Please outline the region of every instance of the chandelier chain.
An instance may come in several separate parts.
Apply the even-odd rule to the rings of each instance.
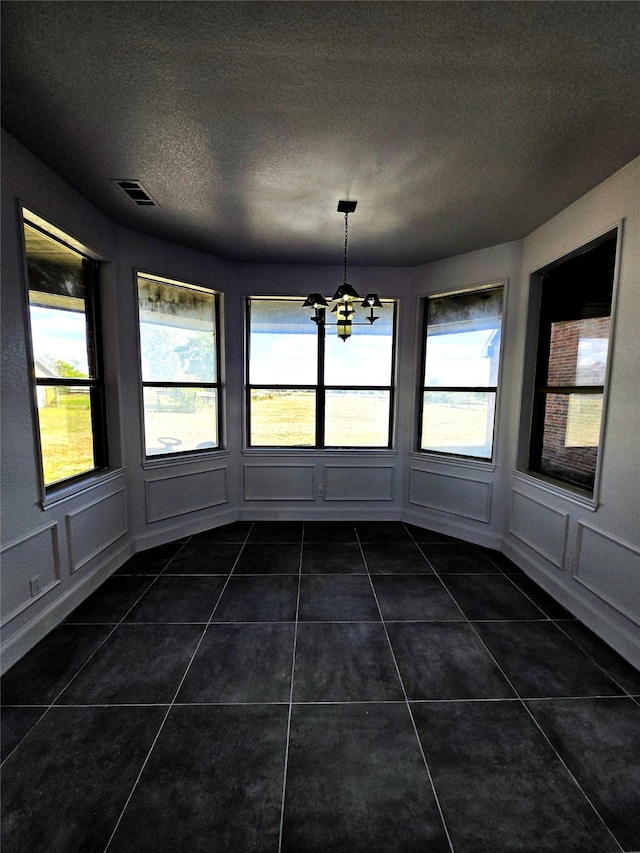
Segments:
[[[344,283],[347,284],[347,256],[348,234],[348,213],[345,213],[345,232],[344,255]]]

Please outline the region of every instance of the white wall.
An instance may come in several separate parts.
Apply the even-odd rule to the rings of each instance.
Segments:
[[[640,660],[640,640],[636,614],[623,614],[637,590],[637,499],[638,455],[629,425],[637,415],[638,252],[640,219],[631,199],[637,190],[638,164],[632,164],[528,239],[415,268],[352,268],[354,286],[400,300],[396,441],[394,451],[267,451],[243,448],[243,299],[248,294],[284,295],[333,290],[341,278],[340,267],[235,264],[116,226],[7,135],[3,133],[2,492],[3,669],[7,668],[135,551],[238,518],[398,518],[498,548],[503,538],[511,556],[629,657]],[[622,217],[626,217],[617,336],[602,480],[601,504],[595,513],[584,512],[515,475],[528,273]],[[44,509],[41,502],[28,348],[25,341],[27,318],[19,214],[19,202],[99,252],[107,260],[101,282],[112,469],[84,490]],[[224,318],[226,448],[193,460],[143,462],[136,324],[135,269],[211,287],[222,294]],[[505,279],[507,289],[495,464],[453,463],[414,452],[421,333],[419,308],[424,295]],[[572,555],[581,529],[582,549],[573,575],[552,565],[514,533],[512,520],[522,491],[535,498],[541,525],[566,517]],[[28,580],[40,573],[44,592],[32,599]],[[608,561],[606,570],[598,568],[601,555]]]
[[[510,475],[509,436],[512,426],[508,414],[519,394],[518,376],[514,370],[513,358],[518,349],[519,330],[513,308],[519,303],[521,242],[517,241],[431,263],[413,270],[413,289],[416,294],[414,348],[411,361],[412,371],[406,378],[413,398],[414,414],[416,406],[414,389],[421,383],[419,365],[423,346],[419,303],[425,296],[465,289],[493,282],[504,282],[503,329],[501,351],[501,374],[496,411],[494,458],[492,462],[467,461],[443,458],[437,455],[411,452],[418,444],[416,417],[412,417],[412,434],[406,460],[407,473],[404,497],[405,519],[422,526],[494,548],[500,549],[505,507],[505,488]]]
[[[640,348],[638,341],[640,319],[640,157],[524,239],[517,315],[521,335],[514,361],[518,366],[516,382],[524,381],[531,366],[524,363],[524,335],[531,274],[622,222],[617,290],[614,296],[614,335],[604,436],[600,464],[600,486],[593,506],[589,506],[517,469],[519,396],[512,396],[508,420],[512,426],[509,456],[513,474],[510,479],[504,523],[504,550],[564,605],[629,658],[640,665]],[[520,444],[527,443],[527,406],[524,400]]]

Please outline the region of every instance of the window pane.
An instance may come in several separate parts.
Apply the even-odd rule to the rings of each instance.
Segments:
[[[450,387],[465,386],[480,387],[497,385],[501,335],[502,287],[484,291],[430,299],[428,303],[428,322],[426,348],[425,386],[436,387]]]
[[[94,378],[95,372],[90,373],[88,358],[86,287],[85,282],[84,257],[25,223],[24,229],[29,287],[30,316],[35,374],[38,378],[71,377]]]
[[[250,325],[249,380],[250,384],[263,384],[268,385],[315,384],[317,380],[317,327],[309,318],[306,310],[302,309],[299,301],[252,299],[250,303]]]
[[[268,389],[255,389],[251,391],[250,408],[250,442],[252,446],[313,446],[315,442],[315,414],[316,396],[315,391]]]
[[[383,302],[384,308],[375,309],[375,314],[380,318],[372,325],[354,327],[351,337],[345,342],[337,336],[335,327],[328,326],[326,330],[325,347],[325,381],[326,385],[391,386],[391,380],[393,337],[393,322],[394,316],[393,303]],[[356,322],[365,322],[366,312],[364,308],[356,308]],[[327,317],[330,323],[335,316],[328,312]]]
[[[585,319],[556,322],[551,324],[550,352],[548,374],[548,386],[587,385],[604,385],[605,378],[610,322],[609,316]]]
[[[541,460],[541,471],[552,476],[556,476],[578,485],[593,487],[594,482],[601,423],[603,398],[601,394],[547,394],[546,400]]]
[[[492,444],[495,403],[495,392],[447,392],[425,391],[423,402],[423,418],[421,444],[421,449],[490,459],[492,455]]]
[[[217,447],[218,402],[216,389],[204,388],[145,387],[143,391],[146,452],[147,456]]]
[[[192,382],[202,382],[213,383],[217,381],[216,349],[215,295],[197,290],[138,277],[142,374],[143,381]]]
[[[90,389],[86,387],[52,386],[37,386],[37,399],[45,486],[85,472],[95,468],[91,408]]]
[[[325,444],[332,447],[387,447],[389,443],[389,418],[390,392],[376,391],[355,391],[327,390],[326,395],[326,411]]]
[[[75,311],[41,307],[33,304],[34,291],[30,291],[30,317],[33,345],[35,375],[39,378],[57,378],[66,377],[89,378],[89,369],[87,351],[86,319],[83,300],[75,300],[81,307]]]

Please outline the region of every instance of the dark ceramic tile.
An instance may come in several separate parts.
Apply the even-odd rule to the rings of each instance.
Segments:
[[[112,576],[103,583],[101,587],[76,608],[64,622],[69,623],[108,623],[117,625],[155,579],[149,576]]]
[[[294,691],[294,702],[316,702],[331,701],[342,702],[396,700],[400,701],[404,698],[396,669],[383,626],[379,623],[364,622],[360,623],[327,623],[299,624],[297,634]]]
[[[234,575],[251,574],[284,574],[297,575],[300,570],[301,546],[292,544],[248,544],[244,547],[234,570]]]
[[[52,708],[7,759],[3,769],[3,800],[2,853],[71,852],[100,853],[104,850],[166,711],[161,708]]]
[[[304,543],[326,543],[329,548],[338,543],[357,543],[357,540],[354,523],[350,521],[304,521]]]
[[[640,707],[629,698],[616,699],[536,700],[526,703],[549,739],[625,850],[640,850]]]
[[[238,521],[207,530],[194,535],[190,538],[190,544],[227,543],[244,543],[251,529],[253,522],[249,521]]]
[[[253,853],[273,853],[278,847],[288,710],[286,705],[178,706],[172,709],[123,817],[109,849],[121,853],[157,853],[161,851],[249,851]]]
[[[47,709],[46,707],[5,707],[0,710],[0,724],[1,748],[0,761],[4,761],[7,756],[12,752],[43,715]]]
[[[55,629],[20,660],[2,677],[0,693],[3,705],[37,705],[50,704],[67,685],[110,633],[113,627],[98,625],[62,625]]]
[[[433,574],[433,570],[415,543],[371,543],[362,545],[368,569],[371,574]]]
[[[476,546],[467,544],[425,544],[421,546],[424,554],[438,574],[500,573],[498,568],[487,559]]]
[[[204,575],[227,575],[233,568],[242,547],[240,543],[232,544],[204,543],[194,544],[190,541],[168,565],[164,572],[164,576],[181,574]]]
[[[485,556],[497,567],[505,574],[513,574],[524,575],[523,571],[505,555],[499,551],[485,547],[480,546],[480,549]]]
[[[209,619],[224,586],[225,578],[219,577],[161,576],[126,617],[126,622],[147,623],[206,623]]]
[[[413,540],[419,544],[426,543],[457,543],[462,541],[454,537],[404,522],[404,525]]]
[[[115,574],[119,575],[126,574],[143,574],[155,575],[160,574],[177,553],[179,552],[186,540],[180,540],[135,553],[125,564],[119,568]]]
[[[541,609],[546,616],[552,619],[574,619],[573,615],[555,600],[533,580],[523,574],[521,575],[511,575],[510,578],[515,585],[536,605]]]
[[[509,698],[515,695],[508,683],[470,626],[463,623],[396,623],[388,623],[388,630],[394,652],[409,699],[448,699]]]
[[[384,619],[396,621],[461,621],[465,618],[438,578],[433,576],[385,576],[377,575],[373,580],[376,593]]]
[[[290,682],[293,659],[294,624],[213,624],[209,626],[180,690],[176,702],[183,703],[289,702]]]
[[[142,625],[120,625],[58,699],[56,704],[69,705],[149,704],[171,703],[202,633],[202,625]]]
[[[577,621],[563,622],[558,626],[565,633],[587,654],[597,663],[619,684],[631,694],[640,694],[640,671],[634,667],[583,624]]]
[[[302,574],[366,574],[366,567],[362,556],[362,552],[359,544],[346,543],[335,546],[331,543],[323,544],[304,544],[302,566]]]
[[[284,543],[301,544],[302,540],[303,521],[258,521],[254,522],[249,535],[248,542],[253,543]]]
[[[232,576],[229,581],[213,619],[214,622],[283,622],[295,620],[298,583],[298,578],[291,576]]]
[[[545,615],[522,593],[515,587],[507,577],[496,575],[442,575],[443,581],[469,620],[491,620],[544,619]]]
[[[347,705],[294,705],[292,713],[282,844],[282,853],[371,853],[376,850],[390,853],[449,853],[449,847],[405,703]]]
[[[299,617],[300,621],[317,621],[321,622],[344,621],[378,621],[380,618],[368,577],[349,575],[338,575],[314,576],[308,575],[301,578]]]
[[[477,622],[475,627],[501,668],[522,697],[531,698],[540,697],[616,695],[622,692],[616,684],[551,622]]]
[[[614,841],[520,702],[501,701],[469,702],[412,703],[412,709],[455,853],[516,853],[612,853],[617,848]]]
[[[404,526],[400,521],[381,521],[377,522],[367,521],[356,521],[355,525],[359,541],[362,543],[367,542],[410,542],[411,538]]]

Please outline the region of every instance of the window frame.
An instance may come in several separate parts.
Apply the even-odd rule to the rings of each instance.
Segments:
[[[522,432],[526,437],[526,445],[520,447],[520,475],[527,475],[542,483],[548,488],[567,497],[571,497],[591,509],[597,509],[602,460],[606,433],[607,407],[615,332],[615,321],[619,268],[622,240],[622,221],[582,244],[532,272],[529,277],[529,302],[532,318],[528,333],[529,342],[527,363],[531,363],[523,384],[523,392],[528,398],[528,405],[523,408],[523,416],[526,420],[527,430]],[[543,372],[548,377],[551,333],[543,335],[542,323],[551,317],[550,311],[543,314],[542,306],[544,279],[547,273],[602,245],[609,241],[615,241],[614,259],[613,263],[606,364],[603,383],[594,385],[540,385],[540,376]],[[598,394],[602,400],[602,406],[593,483],[591,487],[574,482],[559,475],[540,470],[544,433],[545,404],[540,403],[540,395],[548,396],[554,394],[568,395],[572,392],[586,394]]]
[[[419,458],[432,458],[438,461],[466,466],[495,468],[497,451],[496,450],[498,430],[501,381],[504,355],[504,347],[503,343],[508,290],[508,278],[503,278],[450,290],[425,295],[420,299],[423,303],[422,310],[421,334],[419,348],[420,367],[419,371],[420,379],[416,412],[415,454]],[[425,386],[427,367],[427,336],[429,324],[429,302],[438,299],[469,295],[492,290],[502,290],[502,312],[500,328],[501,341],[498,363],[497,382],[495,386]],[[489,392],[495,395],[490,457],[475,456],[467,453],[455,453],[449,450],[443,451],[421,447],[422,442],[425,392],[434,390],[450,393],[458,393]]]
[[[28,361],[32,394],[32,415],[41,499],[41,504],[45,509],[95,483],[109,473],[108,419],[107,414],[102,325],[101,296],[101,267],[107,259],[49,220],[34,212],[32,208],[18,202],[23,269],[25,325]],[[82,258],[86,276],[85,316],[92,344],[87,346],[87,359],[94,377],[37,377],[35,367],[35,358],[30,310],[31,306],[29,272],[25,226],[34,230]],[[78,473],[49,483],[45,482],[43,445],[37,389],[42,387],[78,387],[90,389],[89,395],[94,466]]]
[[[254,452],[270,453],[274,452],[307,453],[316,451],[366,453],[388,452],[393,450],[395,441],[396,376],[398,337],[398,299],[381,298],[385,310],[389,308],[393,311],[391,322],[392,327],[390,385],[373,385],[329,384],[324,382],[327,327],[322,323],[316,324],[316,345],[317,359],[315,384],[250,383],[251,331],[251,301],[266,301],[289,302],[298,306],[302,297],[274,295],[255,294],[244,297],[245,335],[245,373],[244,406],[245,410],[244,449]],[[253,390],[315,391],[315,441],[313,445],[255,445],[251,443],[251,394]],[[326,445],[326,391],[383,391],[389,393],[387,441],[386,445]],[[320,309],[324,317],[327,309]]]
[[[222,338],[222,293],[211,287],[187,280],[172,278],[135,267],[134,272],[134,286],[136,313],[136,334],[138,354],[139,405],[141,433],[141,456],[143,469],[189,461],[190,458],[208,456],[225,452],[223,425],[223,399]],[[155,281],[162,285],[176,287],[199,292],[213,297],[215,322],[215,348],[216,382],[197,381],[193,382],[155,381],[147,381],[143,379],[142,366],[142,347],[140,331],[141,326],[138,283],[140,278]],[[153,388],[215,388],[217,405],[216,420],[217,442],[214,447],[198,448],[183,450],[172,450],[168,448],[165,453],[147,454],[144,398],[144,391],[146,387]]]

